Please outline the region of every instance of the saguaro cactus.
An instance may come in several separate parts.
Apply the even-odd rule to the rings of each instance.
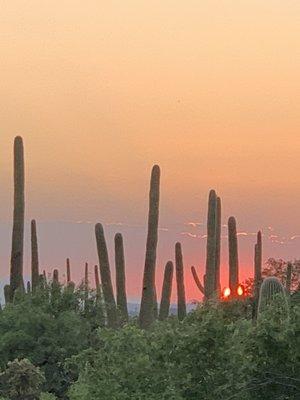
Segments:
[[[67,283],[68,285],[71,281],[71,271],[70,264],[70,260],[68,257],[66,260],[66,265],[67,279]]]
[[[155,279],[156,259],[156,255],[158,239],[159,204],[160,186],[160,168],[156,164],[152,170],[149,198],[148,234],[147,238],[146,253],[143,282],[143,286],[139,321],[141,328],[148,328],[154,320],[155,308]]]
[[[109,261],[106,243],[102,224],[98,223],[95,227],[95,230],[97,246],[99,262],[103,293],[105,302],[107,317],[108,326],[112,328],[117,328],[117,310],[113,291]]]
[[[14,146],[14,204],[13,227],[12,240],[11,263],[10,277],[11,297],[13,300],[14,292],[19,288],[24,291],[23,272],[23,253],[24,231],[25,198],[24,193],[25,182],[24,165],[24,150],[22,137],[15,137]]]
[[[101,296],[101,288],[99,276],[98,266],[96,265],[94,266],[95,280],[96,289],[97,299],[99,295],[100,298]]]
[[[105,315],[103,307],[102,296],[101,286],[99,276],[99,272],[98,267],[96,264],[94,267],[95,280],[96,290],[96,302],[98,313],[98,318],[100,326],[105,326]]]
[[[286,283],[286,287],[287,293],[289,293],[290,295],[291,289],[292,275],[292,271],[293,267],[292,263],[289,262],[287,266]]]
[[[213,297],[215,293],[216,283],[216,220],[217,198],[215,190],[211,190],[209,196],[208,210],[207,231],[207,248],[206,269],[205,280],[204,284],[205,290],[205,296],[207,300]]]
[[[5,304],[7,305],[10,301],[11,300],[10,285],[8,285],[8,284],[4,286],[4,292]]]
[[[36,289],[39,285],[39,266],[38,247],[37,234],[36,221],[32,219],[31,224],[31,274],[32,290],[34,293]]]
[[[89,272],[88,267],[88,263],[85,263],[85,268],[84,285],[84,292],[85,308],[86,308],[88,300],[89,294],[89,276],[88,278]]]
[[[128,320],[127,298],[126,293],[126,284],[125,265],[125,261],[123,239],[121,233],[117,233],[115,236],[115,257],[116,279],[116,288],[117,296],[116,294],[117,304],[118,310],[120,314],[120,318],[123,323],[127,322]]]
[[[162,294],[159,313],[159,320],[163,321],[164,320],[169,316],[169,312],[171,297],[172,289],[173,271],[174,269],[173,264],[170,260],[166,265],[164,275],[164,279],[163,283]]]
[[[54,269],[53,272],[53,277],[52,281],[53,285],[58,286],[59,284],[59,271],[56,269]]]
[[[216,254],[215,258],[216,263],[215,272],[215,291],[219,297],[221,292],[220,271],[220,266],[221,246],[221,201],[220,197],[217,197],[216,212]]]
[[[232,295],[236,297],[236,294],[239,282],[239,272],[238,251],[237,232],[236,225],[236,221],[234,217],[230,217],[228,221],[228,231],[229,253],[229,285]]]
[[[255,250],[254,271],[254,296],[256,307],[258,303],[258,302],[260,287],[262,280],[262,234],[260,230],[257,235],[257,242],[255,246]]]
[[[175,246],[175,250],[176,270],[177,292],[178,317],[179,320],[183,320],[186,316],[186,298],[185,293],[184,276],[184,272],[183,259],[181,243],[177,242]],[[171,269],[170,265],[168,268]]]
[[[279,280],[275,277],[268,277],[264,279],[261,285],[259,297],[258,312],[259,316],[276,298],[280,303],[280,307],[284,314],[288,317],[289,311],[288,303],[285,290],[283,286]],[[278,312],[280,311],[278,308]]]
[[[196,284],[201,293],[205,296],[205,289],[201,283],[200,279],[199,279],[198,275],[194,266],[192,266],[191,269],[192,274]]]

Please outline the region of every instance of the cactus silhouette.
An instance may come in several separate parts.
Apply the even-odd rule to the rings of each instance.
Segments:
[[[105,326],[105,316],[102,298],[102,293],[100,281],[99,276],[99,272],[98,267],[96,264],[94,267],[95,282],[96,290],[96,303],[98,311],[98,315],[99,325],[101,326]]]
[[[53,276],[52,281],[53,285],[57,285],[58,287],[59,283],[59,271],[56,269],[54,269],[53,272]]]
[[[199,279],[198,275],[194,266],[192,266],[191,269],[192,274],[196,284],[201,293],[205,296],[205,289],[201,283],[200,279]]]
[[[126,293],[126,286],[125,263],[124,249],[123,240],[123,236],[118,232],[115,236],[115,257],[116,279],[116,293],[117,305],[120,316],[121,323],[124,323],[128,321],[127,296]]]
[[[70,260],[68,257],[66,260],[66,267],[67,279],[67,283],[68,285],[71,281],[71,275]]]
[[[84,305],[86,310],[89,296],[89,276],[88,278],[89,272],[88,267],[88,263],[85,263],[85,267],[84,284]]]
[[[39,264],[38,249],[37,230],[36,225],[36,221],[32,219],[31,224],[31,274],[32,290],[34,293],[39,284]]]
[[[104,298],[107,316],[107,320],[109,328],[116,328],[118,324],[117,317],[117,310],[113,291],[109,261],[106,242],[103,228],[102,224],[98,223],[95,227],[95,231],[97,246],[99,262],[101,279]]]
[[[167,317],[168,319],[169,314],[170,304],[172,291],[173,271],[174,269],[173,264],[170,260],[166,265],[165,267],[163,284],[161,301],[160,305],[159,316],[159,320],[164,321]]]
[[[10,284],[9,286],[8,284],[4,286],[4,293],[5,303],[6,305],[11,301]]]
[[[238,286],[239,282],[239,268],[238,253],[237,230],[236,225],[236,221],[234,217],[230,217],[228,221],[228,232],[229,254],[229,285],[231,292],[231,296],[236,296]]]
[[[10,289],[11,300],[13,299],[14,293],[17,289],[24,290],[23,273],[23,253],[24,231],[25,198],[24,191],[25,186],[24,167],[24,150],[22,137],[15,137],[14,146],[14,202],[13,225],[12,242],[11,259],[10,282]]]
[[[286,289],[288,294],[290,294],[291,290],[292,273],[293,267],[292,263],[289,262],[287,266],[286,283]]]
[[[142,295],[139,319],[140,327],[144,329],[148,328],[154,320],[155,316],[155,279],[156,259],[156,255],[158,239],[159,204],[160,190],[160,168],[156,164],[152,170],[150,187],[149,200],[148,231],[146,250],[146,254],[144,270]]]
[[[220,197],[217,197],[216,214],[216,254],[215,258],[216,263],[215,272],[215,291],[219,297],[221,293],[220,271],[220,265],[221,245],[221,201]]]
[[[254,304],[255,309],[254,311],[256,315],[257,311],[259,296],[260,288],[262,280],[262,234],[260,230],[257,235],[257,242],[255,245],[254,269]]]
[[[178,319],[183,320],[186,316],[186,300],[185,293],[184,276],[184,272],[183,259],[181,243],[177,242],[175,246],[175,252],[176,270],[177,292]],[[169,270],[172,267],[168,266]]]
[[[198,288],[204,296],[204,300],[208,300],[215,296],[219,297],[221,289],[220,278],[220,262],[221,240],[221,199],[217,196],[215,191],[211,190],[209,194],[207,226],[207,238],[206,261],[206,272],[203,278],[203,286],[200,280],[194,266],[191,267],[191,271],[196,284]]]
[[[266,310],[268,306],[270,306],[274,301],[278,300],[280,305],[281,310],[284,312],[285,316],[288,316],[289,312],[288,301],[287,302],[286,292],[283,286],[279,280],[275,277],[268,277],[263,280],[261,285],[259,297],[258,310],[258,318],[262,312]],[[280,311],[278,308],[278,312]]]
[[[205,290],[205,296],[208,300],[213,297],[215,293],[216,283],[216,221],[217,199],[216,192],[212,189],[209,194],[208,210],[207,231],[207,247],[206,266],[206,270],[204,286]]]

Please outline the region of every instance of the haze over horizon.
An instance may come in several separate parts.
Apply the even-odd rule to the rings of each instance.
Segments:
[[[214,188],[223,201],[223,225],[232,214],[238,222],[241,280],[252,275],[255,234],[260,228],[264,234],[264,260],[269,257],[289,259],[300,258],[300,178],[300,134],[300,49],[300,3],[292,0],[245,1],[241,2],[208,0],[184,2],[178,1],[114,1],[104,4],[94,1],[63,1],[11,0],[0,5],[1,83],[0,183],[1,193],[0,220],[0,281],[8,277],[11,243],[12,213],[12,153],[14,136],[22,135],[25,146],[26,186],[26,220],[25,275],[30,269],[29,222],[33,218],[37,219],[41,267],[49,272],[56,267],[64,274],[66,257],[70,257],[77,282],[83,275],[86,260],[91,267],[98,263],[94,233],[94,223],[104,223],[113,268],[113,235],[119,231],[123,233],[126,253],[128,294],[130,299],[140,299],[145,252],[149,181],[152,164],[159,164],[162,169],[160,223],[157,274],[159,293],[165,263],[174,257],[175,241],[181,241],[183,246],[188,300],[201,297],[190,275],[190,265],[198,266],[203,276],[205,261],[207,201],[209,189]],[[227,285],[227,230],[224,226],[222,244],[223,286]]]

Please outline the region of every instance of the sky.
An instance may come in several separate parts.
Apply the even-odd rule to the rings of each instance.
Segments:
[[[59,268],[63,282],[66,257],[70,257],[74,280],[79,281],[83,275],[85,261],[91,266],[90,280],[93,285],[92,266],[97,263],[94,223],[104,223],[109,248],[112,273],[114,269],[113,238],[116,232],[123,233],[126,253],[128,297],[133,300],[140,299],[145,252],[149,181],[152,164],[159,164],[162,171],[159,243],[157,269],[157,286],[160,293],[164,266],[169,259],[173,260],[176,241],[182,241],[188,300],[198,299],[200,295],[192,280],[189,267],[194,264],[202,276],[204,272],[206,220],[208,192],[213,187],[222,199],[223,228],[222,251],[222,287],[228,283],[227,220],[233,214],[237,220],[239,239],[240,281],[252,275],[255,234],[260,228],[264,235],[264,261],[269,257],[292,259],[300,257],[300,131],[300,2],[296,0],[214,0],[166,1],[124,0],[106,2],[87,0],[8,0],[0,4],[0,264],[0,279],[3,283],[8,278],[12,221],[12,152],[14,136],[22,135],[25,145],[26,169],[26,214],[25,275],[29,276],[30,266],[29,225],[32,218],[37,219],[41,266],[49,273],[55,268]]]

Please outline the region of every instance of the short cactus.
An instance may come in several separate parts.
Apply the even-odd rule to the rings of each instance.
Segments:
[[[259,297],[258,310],[258,316],[264,311],[277,299],[280,301],[280,304],[285,314],[288,315],[289,310],[288,305],[285,289],[279,280],[275,277],[268,277],[264,279],[261,285]]]
[[[115,236],[115,257],[116,279],[116,297],[118,310],[120,314],[120,318],[123,324],[128,321],[127,297],[126,292],[126,286],[125,263],[124,249],[123,240],[123,236],[118,232]]]
[[[286,290],[289,295],[291,291],[292,276],[292,273],[293,267],[292,263],[289,262],[287,266],[286,281]]]
[[[8,284],[4,286],[4,293],[5,303],[6,305],[10,302],[11,298],[11,293],[10,284],[9,286]]]
[[[71,281],[71,275],[70,260],[68,257],[66,260],[66,269],[67,283],[68,285]]]
[[[172,289],[173,274],[174,266],[173,268],[173,264],[170,260],[166,265],[164,275],[162,294],[159,313],[159,320],[164,321],[167,317],[168,319],[169,313],[170,305]]]

